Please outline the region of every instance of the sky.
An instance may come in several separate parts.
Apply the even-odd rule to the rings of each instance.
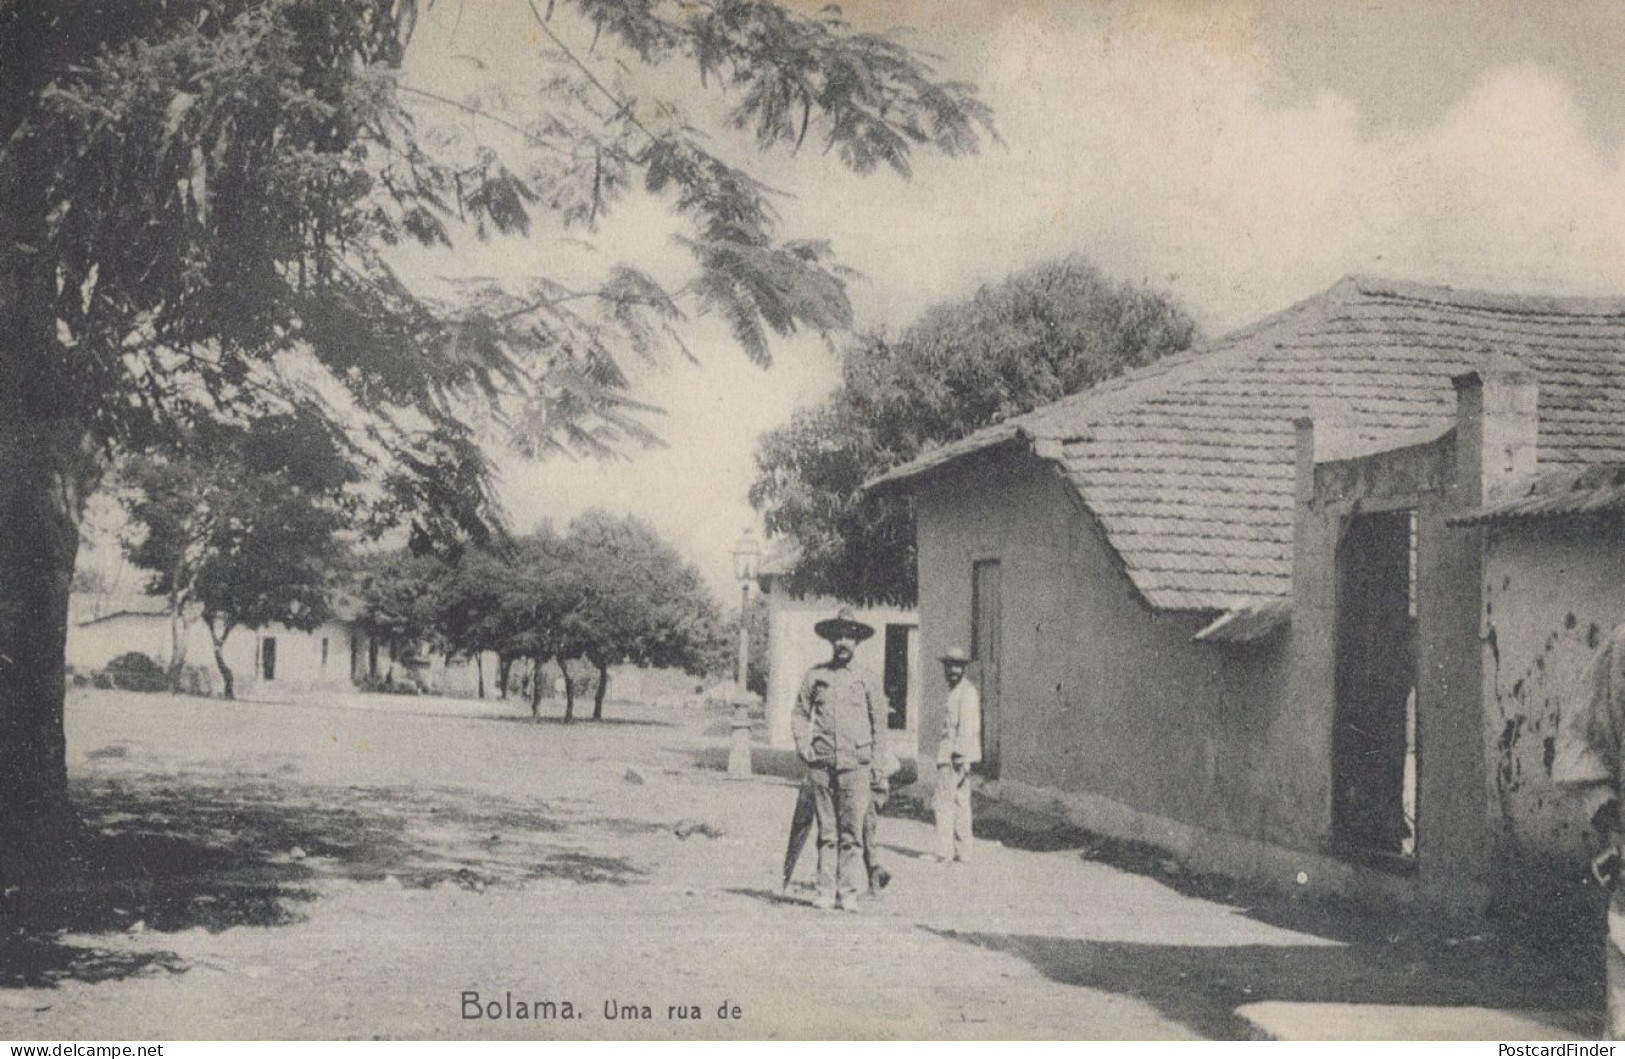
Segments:
[[[828,238],[842,262],[862,274],[850,287],[859,329],[902,329],[923,310],[1048,258],[1078,252],[1114,276],[1151,285],[1176,297],[1213,336],[1285,307],[1355,272],[1501,291],[1625,294],[1625,4],[1573,0],[1558,6],[1513,0],[1099,0],[867,0],[842,6],[861,29],[901,31],[949,76],[975,82],[994,111],[1001,140],[969,160],[918,156],[912,178],[852,175],[816,151],[758,156],[724,130],[716,136],[785,196],[779,200],[784,236]],[[619,461],[504,462],[502,501],[518,529],[599,507],[644,517],[700,567],[723,601],[734,596],[729,551],[744,529],[760,525],[747,500],[756,437],[827,394],[839,375],[832,344],[814,335],[775,343],[772,368],[751,365],[714,321],[698,318],[684,330],[701,363],[638,373],[635,395],[663,407],[654,424],[667,446]],[[427,7],[407,76],[453,96],[467,84],[466,54],[479,56],[480,76],[518,86],[533,78],[540,41],[526,0],[447,0]],[[607,220],[596,244],[676,279],[685,265],[659,204],[634,199]],[[543,247],[502,241],[416,268],[520,276]],[[632,92],[687,92],[680,78],[605,69]],[[561,4],[553,22],[569,40],[586,41]]]

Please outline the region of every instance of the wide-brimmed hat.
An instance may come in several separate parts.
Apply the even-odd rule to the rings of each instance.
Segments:
[[[972,661],[970,656],[966,650],[960,647],[952,647],[939,658],[942,663],[963,666],[968,666]]]
[[[869,638],[875,633],[873,627],[856,620],[851,609],[844,607],[839,610],[834,618],[826,619],[815,624],[814,631],[819,637],[832,641],[837,638],[848,637],[860,642]]]

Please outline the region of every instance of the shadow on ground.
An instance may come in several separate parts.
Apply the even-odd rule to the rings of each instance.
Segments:
[[[755,743],[751,745],[752,771],[754,775],[788,780],[799,784],[806,774],[807,768],[801,761],[794,750],[778,749]],[[729,748],[725,740],[727,731],[725,727],[719,730],[724,740],[695,752],[694,765],[703,770],[724,771],[728,768]],[[900,771],[890,780],[895,791],[916,782],[915,764],[910,758],[900,761]],[[917,805],[895,812],[889,804],[883,812],[888,816],[915,815],[922,811]],[[929,805],[923,809],[925,819],[929,819]]]
[[[172,952],[125,950],[123,941],[142,948],[147,935],[200,928],[213,932],[240,926],[276,927],[298,921],[321,879],[370,881],[417,888],[453,886],[477,892],[550,878],[590,884],[627,885],[643,874],[627,860],[573,850],[564,832],[581,826],[624,834],[660,830],[660,825],[630,820],[593,819],[541,802],[515,802],[469,792],[404,788],[308,788],[249,778],[229,783],[162,776],[79,784],[74,799],[83,825],[70,840],[70,870],[55,883],[6,891],[0,902],[0,989],[46,986],[65,979],[99,981],[157,969],[183,970]],[[120,935],[119,944],[97,949],[68,939],[78,935]]]
[[[1452,922],[1424,915],[1269,890],[1223,876],[1191,872],[1156,846],[1104,837],[1052,815],[1033,812],[976,795],[975,836],[1010,848],[1038,852],[1077,851],[1080,858],[1155,879],[1183,895],[1224,904],[1257,922],[1342,943],[1329,946],[1166,946],[1089,942],[1072,938],[935,931],[943,937],[1022,956],[1053,981],[1140,997],[1209,1038],[1246,1038],[1252,1030],[1234,1009],[1257,1001],[1488,1007],[1549,1012],[1602,1012],[1604,914],[1597,894],[1565,893],[1561,902],[1548,895],[1547,906],[1560,910],[1538,920],[1499,915],[1482,922]],[[929,790],[916,787],[895,795],[885,814],[930,822]],[[1585,1036],[1602,1032],[1601,1016],[1579,1016],[1567,1028]]]
[[[676,722],[653,719],[624,718],[609,716],[594,720],[589,716],[577,715],[568,720],[557,714],[546,714],[534,717],[528,712],[522,712],[484,715],[483,719],[505,722],[523,723],[529,725],[565,726],[638,727],[668,728],[677,727]]]
[[[1054,982],[1138,998],[1209,1039],[1250,1039],[1257,1033],[1235,1010],[1243,1005],[1265,1001],[1413,1006],[1482,1007],[1548,1013],[1601,1011],[1600,990],[1573,973],[1543,977],[1552,968],[1535,968],[1494,951],[1462,952],[1450,959],[1399,947],[1378,961],[1357,946],[1188,946],[1101,942],[1037,935],[973,933],[931,929],[939,937],[1018,956]],[[1593,1038],[1602,1031],[1602,1019],[1579,1015],[1564,1029]]]
[[[1495,910],[1484,923],[1443,921],[1429,915],[1406,915],[1388,907],[1375,908],[1324,898],[1274,891],[1225,876],[1191,871],[1165,850],[1151,844],[1108,837],[1077,826],[1056,815],[1032,811],[982,796],[979,791],[974,797],[974,831],[977,838],[1014,849],[1036,852],[1076,851],[1081,858],[1156,879],[1183,895],[1225,903],[1264,923],[1351,943],[1427,938],[1442,942],[1449,936],[1492,930],[1513,944],[1550,955],[1556,961],[1588,963],[1587,950],[1600,951],[1604,909],[1601,894],[1578,885],[1530,898],[1529,906],[1549,911],[1539,918],[1515,915],[1514,910]],[[894,794],[883,815],[933,822],[929,790],[919,785]]]

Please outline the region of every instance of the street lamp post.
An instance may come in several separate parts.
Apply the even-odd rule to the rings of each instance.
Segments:
[[[732,554],[735,576],[741,587],[738,654],[736,665],[736,684],[739,696],[734,703],[731,725],[728,770],[730,776],[740,777],[752,775],[749,708],[746,701],[749,654],[749,633],[748,608],[751,582],[757,577],[761,555],[761,549],[753,532],[747,529],[735,546]]]

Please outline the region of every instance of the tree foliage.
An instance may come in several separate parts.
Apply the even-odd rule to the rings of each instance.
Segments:
[[[573,645],[599,672],[592,719],[601,720],[611,665],[622,662],[701,673],[714,653],[714,646],[722,637],[721,616],[697,569],[680,555],[643,521],[632,517],[618,518],[601,511],[588,511],[572,523],[568,540],[580,572],[582,599],[569,617]]]
[[[129,541],[126,551],[133,564],[150,572],[147,590],[168,599],[174,631],[169,670],[172,681],[185,665],[186,628],[195,609],[209,629],[226,697],[234,695],[234,677],[224,658],[224,644],[237,627],[256,629],[275,623],[309,631],[332,616],[332,595],[347,554],[355,475],[323,423],[292,415],[268,415],[241,426],[204,421],[192,429],[181,450],[130,457],[121,468],[126,509],[139,536]]]
[[[855,32],[832,11],[806,16],[763,0],[571,0],[529,6],[542,42],[526,107],[504,112],[491,100],[446,98],[403,81],[400,69],[417,20],[416,0],[8,0],[0,8],[0,321],[9,344],[0,364],[0,461],[19,470],[0,487],[0,711],[0,802],[7,808],[0,876],[48,854],[65,821],[62,659],[78,517],[111,456],[184,443],[194,424],[310,409],[340,428],[354,463],[385,480],[380,510],[414,524],[420,544],[442,534],[484,540],[493,514],[483,439],[492,433],[528,454],[566,448],[599,451],[650,437],[627,390],[625,359],[682,350],[673,326],[690,310],[720,314],[751,357],[765,361],[767,334],[845,327],[851,311],[827,246],[780,236],[767,189],[711,148],[673,100],[621,98],[599,74],[617,62],[686,63],[723,92],[733,123],[752,130],[760,146],[796,147],[813,135],[854,169],[906,169],[917,146],[954,154],[972,148],[987,117],[969,88],[936,80],[920,58],[889,40]],[[557,243],[581,238],[627,188],[662,197],[682,219],[695,274],[681,291],[667,291],[634,261],[615,265],[587,284],[547,272],[554,255],[537,252],[538,273],[519,290],[483,281],[432,294],[412,287],[393,266],[390,248],[406,242],[441,247],[498,233],[538,233],[545,216]],[[569,48],[555,25],[570,18],[592,24],[603,50],[589,61]],[[449,108],[479,127],[460,139],[430,125]],[[517,144],[493,146],[495,128],[514,133]]]
[[[1192,344],[1196,332],[1192,319],[1165,296],[1149,289],[1111,281],[1080,258],[1070,257],[1019,272],[959,303],[935,306],[893,341],[877,334],[854,343],[844,355],[842,385],[821,405],[798,411],[787,425],[767,433],[759,440],[751,501],[764,514],[769,531],[793,542],[800,555],[787,579],[790,590],[867,602],[913,603],[917,593],[913,521],[904,499],[860,495],[863,481],[923,451],[1057,399]]]
[[[515,660],[528,662],[532,676],[532,711],[538,713],[543,667],[556,662],[566,683],[566,720],[573,719],[575,685],[567,663],[582,658],[598,671],[593,719],[601,719],[612,665],[627,663],[700,672],[713,660],[722,635],[720,615],[697,570],[643,521],[594,510],[581,515],[563,536],[547,526],[497,547],[468,549],[453,561],[401,551],[371,557],[360,586],[362,626],[398,644],[468,654],[489,651],[499,656],[504,676]]]
[[[623,357],[672,347],[682,303],[632,262],[615,264],[588,290],[541,273],[521,290],[482,280],[465,284],[452,304],[417,292],[395,270],[388,248],[405,241],[450,246],[463,234],[529,233],[539,212],[567,225],[590,226],[632,185],[664,197],[684,219],[696,273],[687,296],[726,319],[749,354],[765,362],[769,333],[838,329],[851,321],[843,285],[823,243],[778,238],[768,190],[713,150],[673,103],[622,100],[555,33],[550,20],[574,14],[645,62],[685,59],[732,90],[731,120],[752,127],[762,147],[800,142],[812,124],[855,169],[906,168],[913,147],[970,150],[985,116],[968,87],[934,82],[914,55],[887,40],[853,32],[834,12],[804,17],[757,0],[699,4],[581,0],[536,15],[550,45],[537,54],[537,92],[505,108],[493,99],[441,100],[402,81],[397,70],[416,19],[411,0],[199,0],[111,5],[50,0],[7,8],[13,39],[43,45],[52,62],[16,55],[23,101],[0,131],[9,162],[29,165],[45,195],[41,253],[56,278],[53,306],[61,335],[45,353],[59,404],[81,417],[96,442],[140,446],[223,406],[279,404],[296,392],[275,358],[308,353],[370,418],[371,440],[400,470],[439,460],[476,463],[466,399],[499,402],[510,440],[527,450],[602,446],[645,436],[624,393]],[[449,102],[517,134],[506,154],[489,137],[452,135],[431,120]]]

